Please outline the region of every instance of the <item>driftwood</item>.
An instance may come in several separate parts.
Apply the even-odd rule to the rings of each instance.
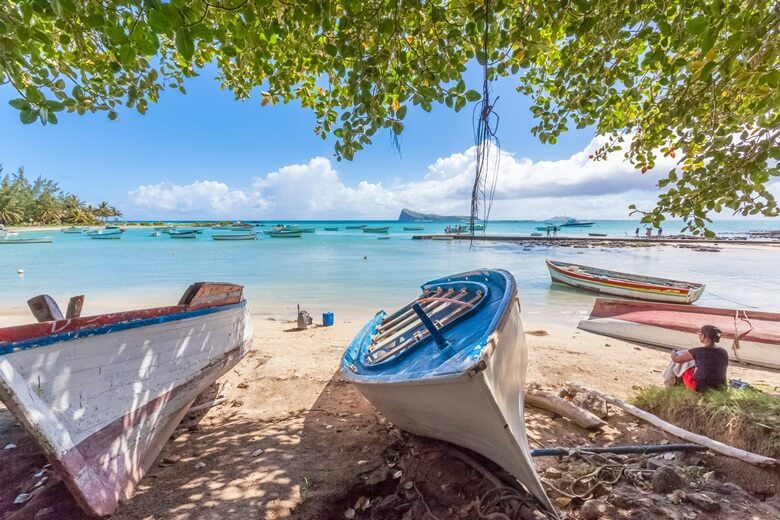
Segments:
[[[556,395],[530,387],[526,389],[525,398],[525,404],[553,412],[568,419],[582,428],[589,429],[601,427],[607,424],[607,423],[595,415],[571,402],[561,398]]]
[[[694,433],[667,422],[648,412],[607,394],[596,391],[575,383],[567,383],[568,386],[577,391],[587,392],[597,396],[609,403],[677,437],[706,447],[715,452],[744,461],[757,466],[766,467],[780,467],[780,460],[753,453],[730,446],[702,435]]]

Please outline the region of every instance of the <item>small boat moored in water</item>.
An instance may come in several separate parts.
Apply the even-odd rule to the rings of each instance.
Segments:
[[[301,238],[303,233],[302,231],[296,230],[280,230],[278,231],[270,231],[264,232],[269,236],[273,238]]]
[[[591,237],[607,237],[607,234],[605,233],[589,233],[587,234]]]
[[[631,342],[672,350],[700,347],[697,333],[703,325],[714,325],[722,331],[720,346],[727,350],[731,359],[742,363],[774,369],[780,369],[780,314],[749,310],[717,308],[615,299],[597,298],[589,318],[579,322],[578,329]]]
[[[6,245],[11,244],[29,244],[52,243],[54,240],[50,237],[18,237],[14,235],[10,236],[4,236],[0,237],[0,244]]]
[[[257,235],[253,232],[251,233],[238,233],[220,234],[216,234],[212,235],[212,240],[257,240]]]
[[[122,235],[121,231],[112,229],[113,230],[109,230],[101,229],[103,230],[93,231],[88,233],[88,236],[92,239],[121,239]]]
[[[327,231],[339,231],[339,228],[337,227],[324,227],[324,230]]]
[[[351,230],[355,230],[362,229],[367,227],[367,225],[363,224],[359,225],[349,225],[345,226],[345,229]]]
[[[50,297],[37,297],[28,302],[39,320],[54,320],[0,329],[0,399],[31,435],[83,510],[94,517],[113,514],[119,502],[128,499],[198,395],[236,364],[249,350],[252,340],[252,324],[240,286],[226,283],[196,283],[189,287],[177,305],[84,317],[79,317],[78,305],[64,317]]]
[[[548,259],[546,262],[553,282],[557,282],[588,290],[611,295],[655,301],[677,303],[691,303],[699,299],[705,288],[704,284],[626,273]]]
[[[403,229],[405,231],[420,231],[424,230],[424,226],[404,226]]]
[[[369,227],[367,226],[362,228],[363,232],[366,233],[387,233],[389,230],[389,226],[385,226]]]
[[[82,234],[85,230],[85,228],[81,227],[71,226],[69,227],[60,229],[61,232],[67,234]]]
[[[539,501],[542,509],[555,512],[537,476],[529,451],[523,417],[527,348],[522,328],[516,284],[511,274],[505,271],[484,269],[436,279],[422,285],[422,295],[391,315],[381,310],[367,323],[346,349],[341,362],[341,372],[387,419],[403,429],[415,434],[439,439],[474,450],[497,463],[519,480]]]
[[[172,230],[168,232],[170,238],[179,239],[193,239],[197,238],[198,231],[194,230]]]

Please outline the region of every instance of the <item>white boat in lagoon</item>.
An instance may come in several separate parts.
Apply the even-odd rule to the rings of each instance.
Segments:
[[[221,283],[197,283],[188,288],[178,305],[85,317],[76,316],[15,327],[0,328],[0,399],[32,436],[84,511],[93,516],[111,515],[120,501],[127,500],[197,396],[241,359],[251,346],[252,328],[241,286]]]
[[[69,227],[60,229],[61,232],[67,234],[82,234],[86,229],[87,228],[72,226]]]
[[[213,240],[223,241],[250,240],[257,240],[257,235],[253,232],[249,233],[237,233],[217,234],[213,234],[212,237]]]
[[[625,300],[597,298],[588,320],[581,320],[577,328],[590,332],[627,341],[671,350],[701,347],[696,334],[703,325],[714,325],[722,331],[720,346],[727,350],[732,361],[773,369],[780,369],[780,313],[774,313],[750,310],[717,308]]]
[[[546,262],[553,281],[596,292],[618,296],[663,302],[680,303],[688,304],[698,300],[705,288],[704,284],[626,273],[548,259]]]
[[[494,461],[519,480],[539,501],[542,509],[554,512],[538,477],[531,459],[523,419],[527,348],[522,328],[516,283],[512,275],[506,271],[485,269],[437,279],[423,284],[421,296],[390,315],[380,310],[362,329],[345,351],[341,363],[341,371],[378,410],[399,427],[415,434],[443,440],[471,449]]]

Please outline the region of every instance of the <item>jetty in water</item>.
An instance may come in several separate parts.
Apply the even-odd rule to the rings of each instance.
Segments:
[[[693,247],[698,246],[705,246],[742,245],[748,246],[765,245],[780,247],[780,240],[772,239],[718,238],[705,238],[676,236],[643,238],[627,237],[556,236],[499,235],[464,234],[437,234],[415,235],[411,238],[415,240],[438,240],[445,239],[461,240],[534,243],[547,243],[552,242],[560,244],[582,243],[587,244],[607,244],[617,246],[638,246],[650,244],[655,245],[672,245],[687,244]]]

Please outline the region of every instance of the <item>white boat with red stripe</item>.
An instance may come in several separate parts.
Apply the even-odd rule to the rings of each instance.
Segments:
[[[76,310],[69,306],[67,317],[62,317],[50,297],[38,297],[30,302],[36,317],[49,320],[34,324],[0,329],[0,399],[33,436],[85,512],[98,516],[111,515],[121,501],[129,497],[197,396],[241,359],[251,346],[253,331],[240,285],[204,282],[191,285],[177,305],[79,318],[80,302]]]

